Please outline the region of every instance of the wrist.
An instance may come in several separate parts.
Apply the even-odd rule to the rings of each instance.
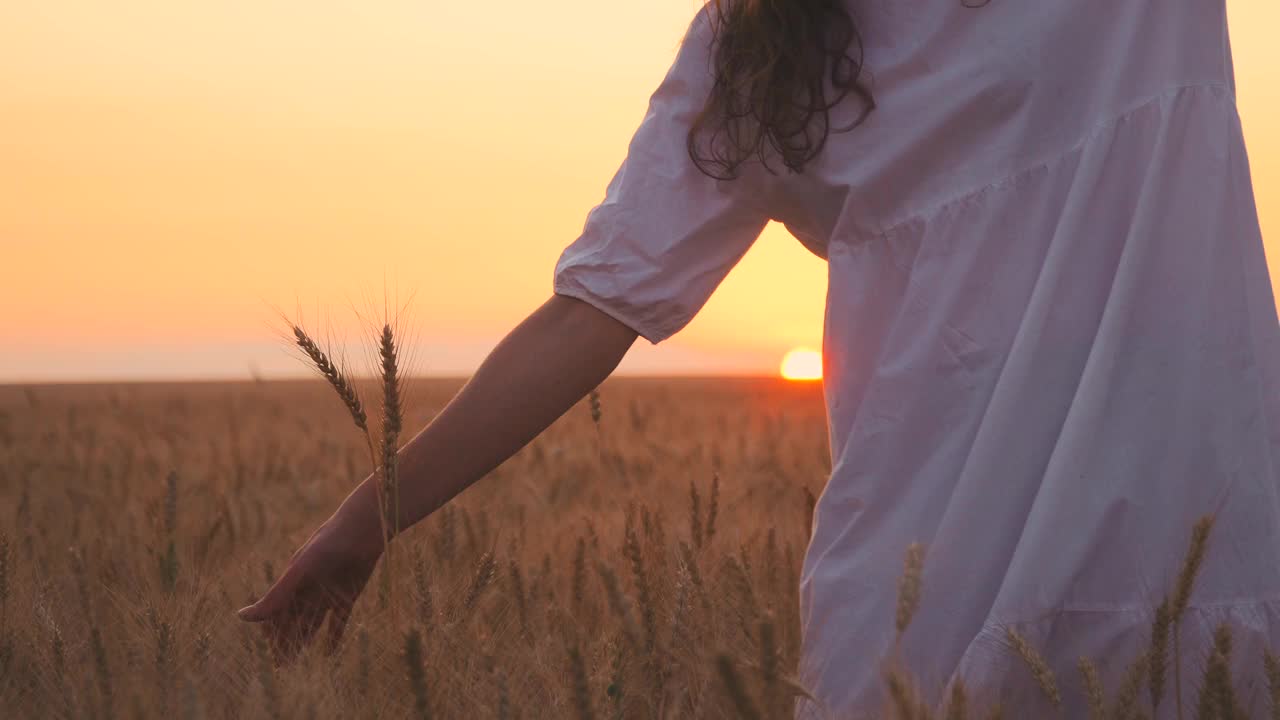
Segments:
[[[380,557],[385,548],[384,531],[376,489],[372,480],[366,480],[339,506],[332,519],[344,541],[356,552],[374,558]]]

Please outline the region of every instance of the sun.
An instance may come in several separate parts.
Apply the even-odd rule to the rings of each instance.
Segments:
[[[815,350],[801,347],[793,349],[786,353],[781,363],[780,374],[785,379],[795,381],[813,381],[822,379],[823,362],[821,353]]]

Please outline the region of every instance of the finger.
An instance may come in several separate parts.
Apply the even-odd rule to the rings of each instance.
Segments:
[[[296,565],[290,565],[285,572],[258,601],[238,611],[238,617],[242,620],[249,622],[262,622],[276,615],[288,607],[294,595],[300,579],[300,574],[296,569]]]

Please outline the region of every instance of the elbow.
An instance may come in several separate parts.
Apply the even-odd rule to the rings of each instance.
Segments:
[[[619,319],[588,302],[571,296],[555,294],[545,308],[550,312],[556,330],[553,334],[563,339],[567,344],[575,347],[585,357],[595,360],[593,364],[603,368],[605,377],[613,371],[640,335],[637,331]]]

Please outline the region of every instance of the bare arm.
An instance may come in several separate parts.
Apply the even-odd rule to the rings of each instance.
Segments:
[[[399,528],[404,529],[423,519],[517,452],[612,373],[637,337],[636,332],[588,304],[572,298],[554,295],[504,338],[445,409],[400,451]],[[375,483],[372,478],[365,480],[342,505],[337,515],[361,542],[380,543]]]
[[[400,452],[400,529],[406,528],[421,520],[514,454],[608,376],[638,337],[633,330],[585,302],[555,295],[508,334],[448,406]],[[337,647],[353,607],[384,550],[375,479],[363,481],[292,557],[288,566],[271,588],[255,603],[239,611],[242,620],[261,623],[274,645],[286,658],[309,642],[329,617],[330,647]]]

